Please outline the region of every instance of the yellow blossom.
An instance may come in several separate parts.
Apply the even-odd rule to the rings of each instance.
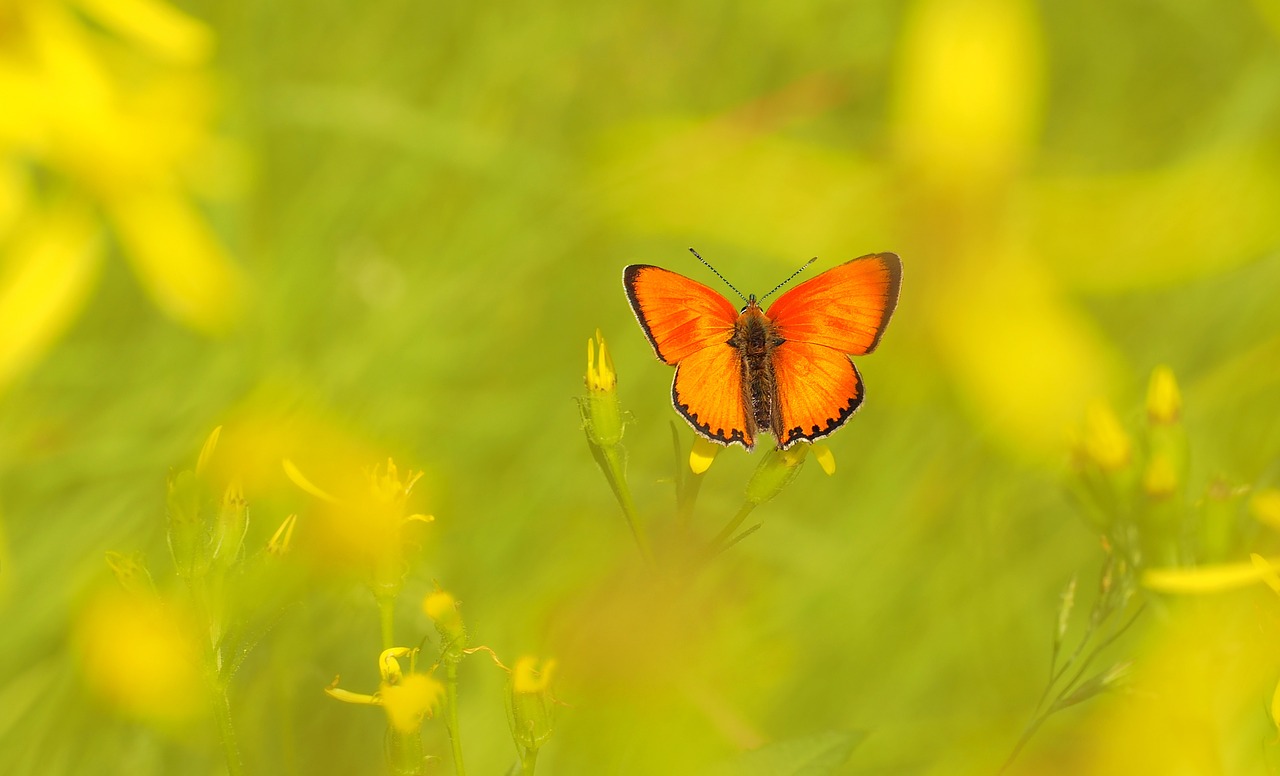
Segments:
[[[408,512],[406,504],[414,486],[424,474],[410,470],[402,473],[389,457],[385,467],[379,465],[363,470],[363,488],[348,481],[339,492],[346,495],[339,497],[320,487],[310,480],[292,460],[284,459],[282,465],[286,476],[302,490],[324,503],[322,512],[332,530],[336,551],[361,563],[369,574],[369,582],[377,595],[393,594],[398,589],[406,572],[410,538],[405,529],[411,522],[429,523],[435,519],[432,515]]]
[[[1086,412],[1083,442],[1083,449],[1088,458],[1104,470],[1115,471],[1122,469],[1130,462],[1132,443],[1111,408],[1103,402],[1095,401],[1089,405]]]
[[[606,343],[598,328],[594,340],[589,338],[587,345],[587,362],[586,383],[589,390],[605,392],[614,390],[617,382],[617,376],[612,358],[608,351]]]
[[[361,694],[337,688],[337,678],[325,691],[329,696],[346,703],[382,706],[393,729],[402,734],[412,733],[419,729],[424,719],[431,717],[444,692],[444,687],[428,674],[412,671],[406,674],[402,670],[398,660],[403,658],[416,659],[416,649],[394,647],[383,651],[379,657],[379,670],[381,679],[378,691],[373,694]]]
[[[125,713],[152,721],[182,722],[202,712],[204,686],[196,658],[197,652],[190,635],[194,632],[172,603],[136,589],[106,592],[94,596],[80,612],[75,625],[75,643],[86,682],[96,693]]]
[[[267,548],[268,553],[278,557],[287,553],[292,543],[292,538],[297,519],[297,514],[291,514],[281,523],[269,541]]]
[[[1249,501],[1249,510],[1253,517],[1259,521],[1276,529],[1280,529],[1280,489],[1272,488],[1265,488],[1257,491]]]
[[[31,365],[78,315],[95,283],[103,250],[102,227],[110,228],[141,283],[158,306],[181,323],[209,334],[224,331],[237,320],[244,297],[244,279],[192,198],[204,186],[195,173],[200,167],[229,169],[226,142],[212,136],[212,78],[206,68],[214,38],[205,24],[158,0],[47,0],[6,4],[0,29],[0,214],[0,258],[7,271],[0,278],[0,326],[6,333],[0,352],[0,386]]]
[[[1147,414],[1153,424],[1173,424],[1179,419],[1181,412],[1181,396],[1172,370],[1166,366],[1159,366],[1153,371],[1147,394]]]
[[[537,658],[530,656],[522,656],[516,661],[512,670],[512,684],[513,692],[525,694],[543,692],[549,689],[556,665],[556,660],[547,660],[539,672]]]

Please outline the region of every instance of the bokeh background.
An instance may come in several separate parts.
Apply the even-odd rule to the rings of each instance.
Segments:
[[[836,740],[859,743],[838,773],[995,773],[1015,744],[1047,680],[1061,592],[1074,573],[1081,581],[1068,644],[1083,630],[1104,550],[1070,483],[1088,406],[1103,401],[1136,440],[1152,368],[1169,365],[1181,388],[1190,464],[1178,488],[1191,521],[1216,482],[1240,497],[1239,534],[1215,562],[1242,563],[1277,550],[1259,495],[1280,479],[1280,3],[980,0],[838,3],[377,3],[114,0],[5,0],[0,10],[0,773],[222,773],[216,728],[202,710],[128,701],[140,677],[101,677],[99,597],[116,585],[105,552],[139,553],[161,591],[180,597],[166,540],[166,478],[191,467],[210,429],[222,425],[217,472],[241,480],[251,513],[245,552],[260,552],[287,514],[298,514],[281,608],[230,687],[248,773],[382,773],[385,717],[323,696],[329,681],[369,693],[378,685],[379,611],[310,496],[284,476],[285,457],[318,483],[336,483],[388,458],[425,474],[409,500],[436,521],[415,531],[395,628],[408,647],[434,634],[418,603],[437,581],[459,598],[475,645],[557,659],[556,694],[565,704],[538,766],[545,773],[698,773],[761,745]],[[780,497],[756,511],[761,530],[689,578],[646,572],[580,429],[584,341],[599,327],[612,348],[628,424],[629,481],[661,552],[712,535],[736,509],[757,454],[722,453],[703,482],[693,538],[673,531],[670,369],[653,360],[618,282],[626,263],[658,263],[715,286],[686,246],[693,245],[742,290],[764,292],[814,254],[817,270],[868,252],[895,250],[906,266],[901,303],[878,353],[859,361],[869,396],[862,412],[829,442],[839,466],[832,478],[810,465]],[[1132,680],[1049,718],[1012,768],[1022,772],[1268,772],[1278,734],[1268,711],[1280,669],[1276,594],[1256,584],[1191,597],[1144,591],[1145,614],[1097,664],[1132,661]],[[503,773],[516,760],[503,705],[504,676],[481,654],[461,666],[462,739],[472,773]],[[450,773],[444,726],[427,721],[422,740]]]

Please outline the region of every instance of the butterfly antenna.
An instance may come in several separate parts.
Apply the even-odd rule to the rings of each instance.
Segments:
[[[788,284],[792,280],[801,273],[809,266],[817,260],[816,256],[809,260],[791,275],[758,300],[762,302],[766,299]]]
[[[698,260],[706,266],[719,278],[735,292],[744,302],[748,301],[747,298],[699,254],[694,248],[690,247],[689,250]]]

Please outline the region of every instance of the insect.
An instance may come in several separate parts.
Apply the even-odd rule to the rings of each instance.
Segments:
[[[651,265],[630,265],[624,269],[623,281],[628,300],[658,359],[676,368],[672,386],[672,405],[700,435],[723,445],[738,444],[750,451],[761,431],[773,434],[779,449],[828,436],[845,423],[864,401],[863,380],[849,357],[871,353],[879,342],[898,301],[902,270],[900,258],[892,253],[872,254],[848,261],[786,291],[764,311],[759,305],[817,259],[813,259],[759,300],[740,293],[694,250],[690,251],[743,299],[745,306],[738,310],[719,293],[677,273]]]

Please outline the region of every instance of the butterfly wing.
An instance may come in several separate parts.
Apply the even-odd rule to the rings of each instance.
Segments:
[[[624,271],[624,286],[631,306],[658,358],[670,365],[675,365],[699,350],[718,344],[724,345],[732,336],[737,313],[732,304],[722,296],[704,285],[671,271],[648,265],[630,265]]]
[[[754,446],[753,434],[746,421],[747,414],[742,387],[742,360],[737,350],[725,344],[717,344],[696,351],[678,364],[672,387],[672,401],[675,408],[700,435],[724,445],[739,444],[749,450]]]
[[[651,265],[630,265],[624,271],[624,286],[633,311],[659,359],[668,364],[677,366],[672,388],[672,401],[677,411],[704,437],[722,444],[739,444],[750,449],[755,441],[747,425],[742,389],[741,359],[736,349],[728,345],[738,313],[724,297],[703,285],[676,273]]]
[[[889,252],[860,257],[833,268],[785,292],[765,312],[786,342],[801,342],[824,346],[853,355],[864,355],[875,349],[896,306],[901,282],[902,266],[899,257]]]
[[[861,378],[848,355],[865,355],[875,349],[897,304],[902,272],[901,260],[891,252],[860,257],[827,271],[783,294],[766,312],[782,342],[772,350],[778,419],[774,423],[779,446],[784,448],[803,440],[811,441],[827,436],[845,423],[860,406],[865,395]]]
[[[848,420],[862,403],[864,394],[861,377],[848,356],[832,348],[803,342],[786,341],[773,350],[774,379],[777,392],[776,408],[780,416],[774,430],[780,447],[786,448],[802,440],[813,441],[831,434]]]

